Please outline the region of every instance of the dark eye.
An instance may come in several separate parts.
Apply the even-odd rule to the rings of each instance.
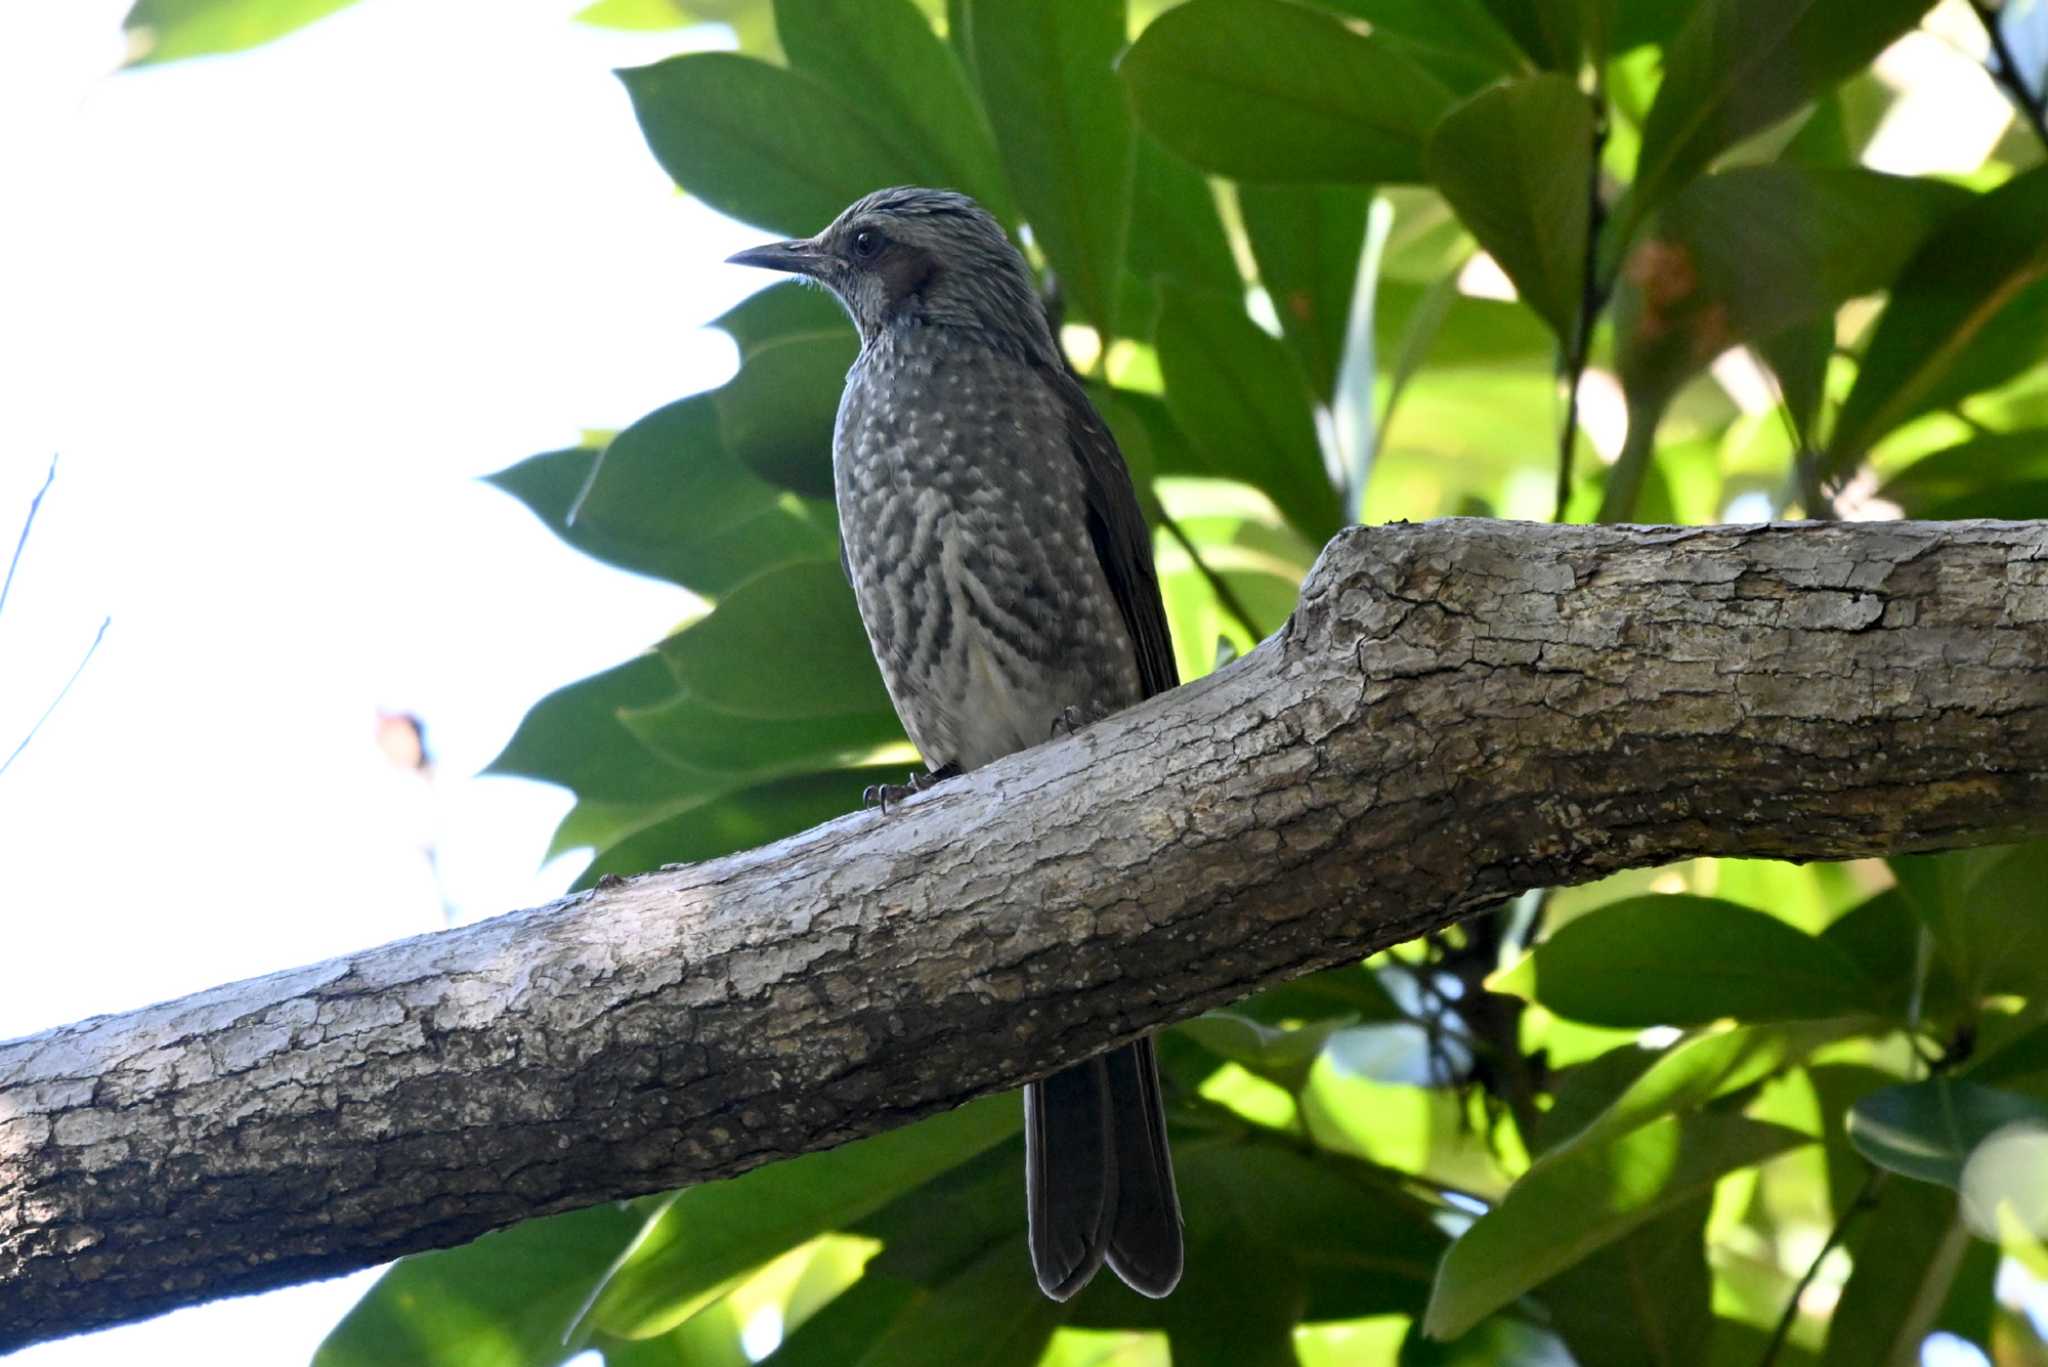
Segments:
[[[856,233],[852,239],[852,253],[857,260],[869,260],[876,256],[883,244],[883,238],[879,233],[871,229],[862,229]]]

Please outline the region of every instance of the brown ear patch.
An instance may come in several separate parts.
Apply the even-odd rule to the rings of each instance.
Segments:
[[[937,257],[925,249],[901,243],[892,243],[875,268],[884,285],[887,302],[892,307],[924,292],[939,273]]]

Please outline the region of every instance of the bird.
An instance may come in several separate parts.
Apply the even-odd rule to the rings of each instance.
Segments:
[[[815,236],[741,250],[729,262],[788,273],[832,293],[850,316],[861,341],[838,406],[831,455],[843,564],[890,699],[929,772],[869,792],[869,800],[887,803],[1176,687],[1178,674],[1143,511],[1118,445],[1058,346],[1028,265],[999,222],[968,195],[944,189],[889,187],[859,198]],[[1173,1174],[1155,1043],[1148,1035],[1024,1087],[1028,1244],[1037,1282],[1047,1297],[1066,1301],[1106,1264],[1131,1288],[1153,1298],[1170,1294],[1184,1269],[1183,1221]]]

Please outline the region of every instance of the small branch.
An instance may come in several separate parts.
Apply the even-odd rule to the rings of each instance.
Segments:
[[[39,508],[54,479],[58,458],[54,453],[45,479],[32,500],[26,516],[4,580],[0,582],[0,611],[4,611],[4,606]]]
[[[1159,508],[1156,512],[1156,518],[1189,557],[1216,596],[1220,605],[1239,622],[1254,642],[1263,640],[1265,635],[1224,578],[1207,563],[1178,521]]]
[[[1606,218],[1606,207],[1601,193],[1602,159],[1608,134],[1608,123],[1604,97],[1596,86],[1593,96],[1594,116],[1591,157],[1587,188],[1588,206],[1587,230],[1582,253],[1582,285],[1579,315],[1565,360],[1567,407],[1559,443],[1557,488],[1553,522],[1564,522],[1571,492],[1578,421],[1579,388],[1589,356],[1593,328],[1605,301],[1606,291],[1597,278],[1597,247]]]
[[[1970,0],[1971,7],[1987,33],[1997,63],[1988,70],[1995,83],[2002,87],[2030,125],[2044,149],[2048,149],[2048,76],[2044,76],[2042,93],[2037,93],[2030,88],[2002,31],[1999,11],[1994,11],[1986,0]]]
[[[1871,1166],[1860,1188],[1837,1220],[1827,1239],[1807,1267],[1794,1288],[1766,1346],[1758,1367],[1773,1367],[1798,1318],[1801,1299],[1816,1276],[1822,1263],[1830,1252],[1841,1244],[1855,1221],[1864,1213],[1875,1206],[1889,1175],[1886,1170]]]
[[[0,775],[3,775],[29,744],[68,694],[97,650],[111,621],[110,616],[103,620],[87,650],[72,673],[50,703],[4,762],[0,762]]]

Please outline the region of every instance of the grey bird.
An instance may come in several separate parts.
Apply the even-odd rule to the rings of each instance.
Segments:
[[[852,318],[862,342],[837,412],[832,463],[845,567],[893,706],[931,772],[870,794],[884,803],[1176,686],[1178,678],[1146,526],[1122,453],[1058,350],[1027,265],[998,222],[967,196],[937,189],[888,188],[859,199],[818,235],[742,251],[731,262],[793,273],[831,290]],[[1149,1036],[1024,1088],[1030,1255],[1042,1290],[1059,1301],[1078,1293],[1105,1261],[1129,1286],[1151,1297],[1169,1294],[1183,1271],[1183,1241],[1154,1046]]]

